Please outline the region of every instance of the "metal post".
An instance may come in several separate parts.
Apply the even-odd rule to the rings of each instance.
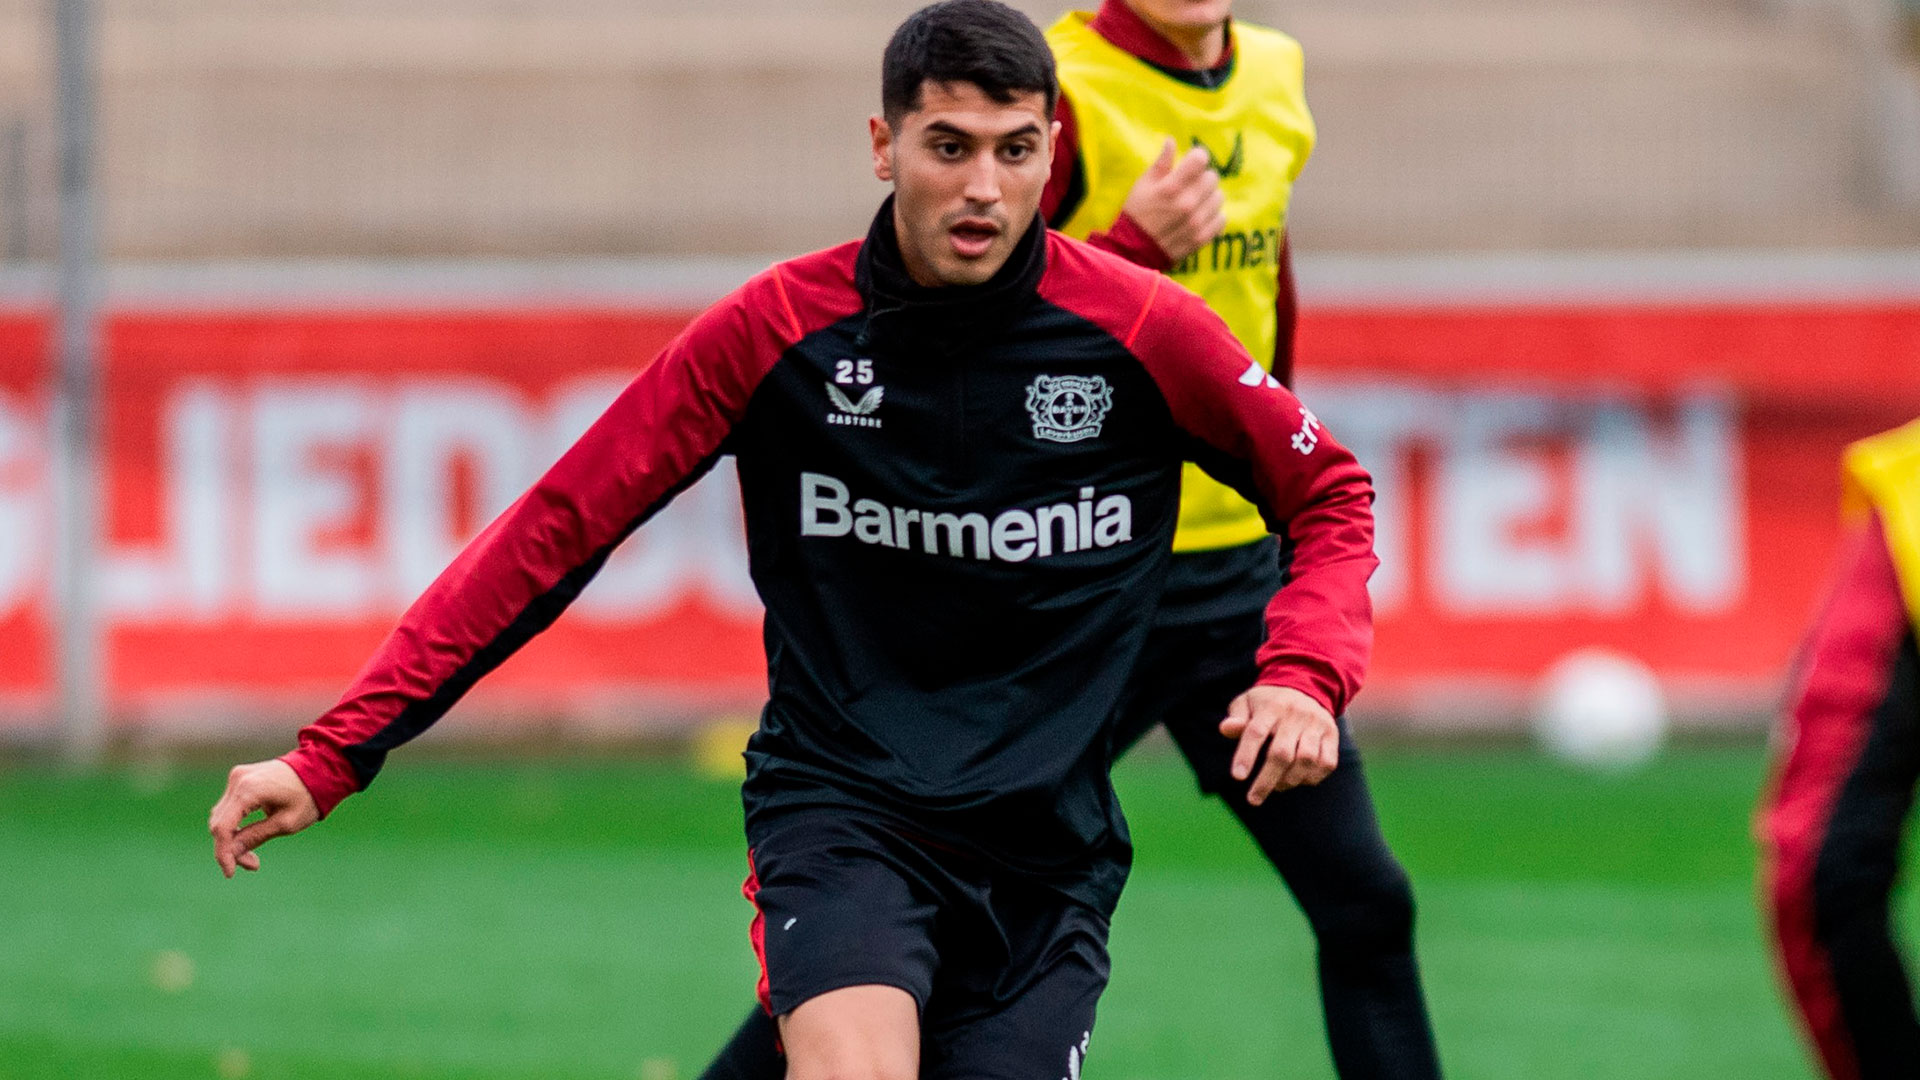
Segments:
[[[0,262],[24,263],[29,253],[28,217],[29,213],[28,172],[26,142],[26,120],[15,118],[0,125],[0,190],[4,190],[4,201],[0,201]]]
[[[55,114],[58,143],[58,235],[55,349],[57,356],[53,419],[53,481],[56,486],[52,595],[57,613],[57,670],[62,748],[69,761],[83,765],[98,761],[105,745],[105,697],[97,588],[101,482],[98,411],[99,283],[96,194],[94,176],[96,72],[93,0],[53,0],[55,28]]]

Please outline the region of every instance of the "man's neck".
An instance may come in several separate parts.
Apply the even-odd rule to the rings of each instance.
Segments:
[[[1223,22],[1204,27],[1188,27],[1158,22],[1134,5],[1120,1],[1144,25],[1180,52],[1194,69],[1205,70],[1218,66],[1224,57],[1227,46],[1227,24]]]
[[[1226,32],[1224,23],[1198,30],[1155,23],[1144,19],[1156,32],[1183,53],[1194,68],[1202,70],[1211,69],[1220,63],[1225,53]]]

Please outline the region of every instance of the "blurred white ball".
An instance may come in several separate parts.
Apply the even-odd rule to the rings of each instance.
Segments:
[[[1574,651],[1563,656],[1544,674],[1534,716],[1534,735],[1553,756],[1590,769],[1627,769],[1644,763],[1656,753],[1664,741],[1669,724],[1665,698],[1654,672],[1644,662],[1616,652],[1595,648]]]

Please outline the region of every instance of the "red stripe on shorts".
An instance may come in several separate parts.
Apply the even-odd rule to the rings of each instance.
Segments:
[[[762,1008],[771,1015],[770,981],[765,949],[765,917],[759,906],[757,899],[760,888],[752,850],[748,854],[750,872],[742,886],[742,896],[754,906],[755,913],[750,926],[750,939],[760,970],[760,974],[756,988],[756,994]]]

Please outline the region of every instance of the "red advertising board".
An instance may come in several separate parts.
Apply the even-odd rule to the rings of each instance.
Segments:
[[[1818,304],[1316,307],[1301,325],[1302,395],[1377,475],[1382,573],[1376,582],[1379,640],[1365,704],[1407,715],[1504,718],[1544,668],[1568,651],[1597,643],[1646,660],[1686,707],[1749,709],[1771,696],[1818,594],[1836,534],[1837,454],[1847,441],[1920,415],[1920,302]],[[105,338],[107,543],[99,584],[107,615],[109,688],[126,724],[187,717],[211,705],[283,715],[323,704],[349,677],[410,599],[489,516],[511,500],[681,324],[686,311],[593,309],[139,311],[113,316]],[[757,600],[747,579],[737,497],[723,468],[631,539],[571,612],[473,694],[469,711],[514,715],[751,705],[762,687]],[[50,702],[46,323],[31,313],[0,314],[0,641],[0,723],[37,723]]]
[[[1847,442],[1920,416],[1920,303],[1892,304],[1382,308],[1313,311],[1301,325],[1302,391],[1376,473],[1382,569],[1375,583],[1379,635],[1370,690],[1399,708],[1471,722],[1475,707],[1508,717],[1547,666],[1574,649],[1598,645],[1633,656],[1653,667],[1683,710],[1749,714],[1770,704],[1822,587],[1838,533],[1839,454]]]

